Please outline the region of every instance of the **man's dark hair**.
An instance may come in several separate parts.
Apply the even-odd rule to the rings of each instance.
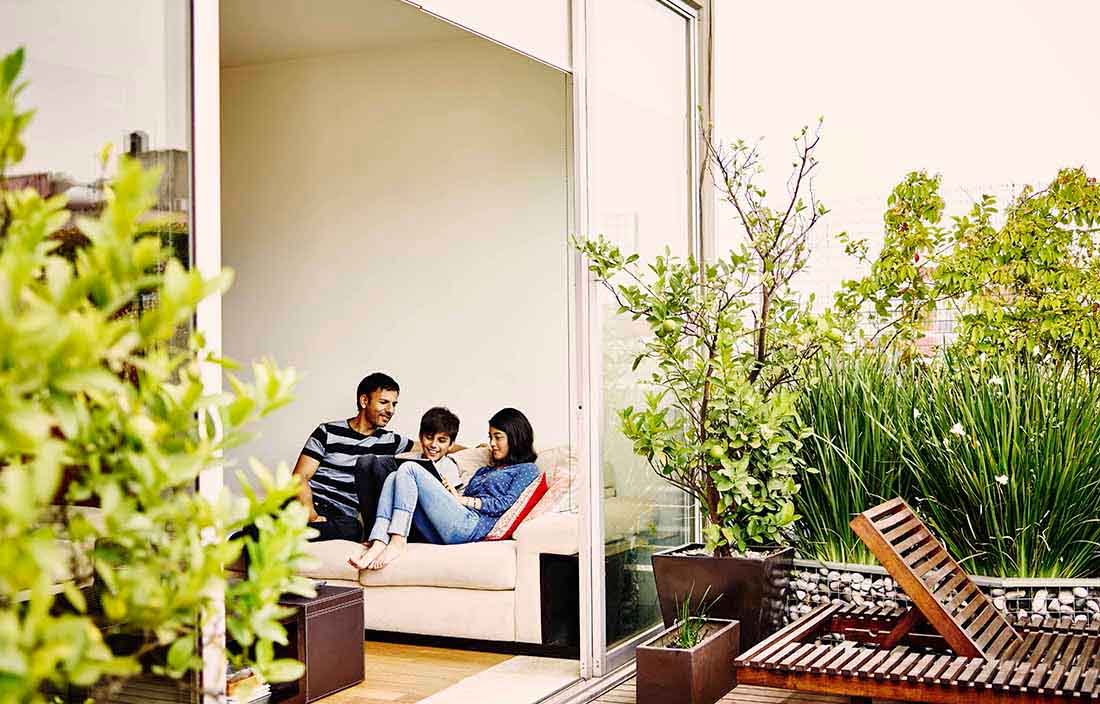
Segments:
[[[505,433],[508,440],[508,455],[497,465],[508,466],[523,463],[536,462],[537,455],[533,448],[534,440],[534,434],[532,426],[524,414],[515,408],[503,408],[489,419],[489,426]]]
[[[359,398],[364,395],[370,396],[375,390],[380,390],[400,392],[400,388],[397,382],[393,378],[386,374],[381,372],[376,372],[370,374],[362,379],[358,386],[355,399],[357,410],[360,409],[359,402]]]
[[[422,417],[419,430],[419,435],[434,435],[438,433],[443,433],[449,436],[453,444],[455,440],[460,427],[459,419],[455,414],[445,407],[432,407]]]

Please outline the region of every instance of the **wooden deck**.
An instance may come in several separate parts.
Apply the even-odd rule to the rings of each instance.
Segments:
[[[848,704],[848,697],[813,694],[745,685],[739,685],[720,700],[721,704]],[[591,704],[636,704],[635,679],[631,678],[614,689],[607,692],[591,702]]]

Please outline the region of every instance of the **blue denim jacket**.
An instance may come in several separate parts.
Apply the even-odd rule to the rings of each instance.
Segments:
[[[481,508],[477,510],[480,516],[477,529],[475,530],[476,540],[488,534],[500,516],[515,504],[521,494],[539,475],[539,471],[535,463],[523,463],[500,468],[486,467],[479,468],[468,482],[463,495],[481,499]]]

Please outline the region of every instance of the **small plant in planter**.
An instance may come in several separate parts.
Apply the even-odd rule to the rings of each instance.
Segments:
[[[636,254],[626,253],[603,238],[574,241],[595,277],[617,299],[620,313],[649,323],[652,334],[646,338],[633,366],[648,371],[651,388],[643,408],[628,407],[620,410],[620,429],[658,475],[691,495],[702,507],[705,544],[688,546],[654,556],[655,575],[665,623],[670,626],[675,616],[672,595],[687,593],[689,585],[709,586],[715,594],[725,594],[718,616],[741,620],[745,647],[765,636],[782,619],[779,596],[792,550],[784,547],[797,516],[794,503],[801,473],[808,470],[800,456],[802,442],[812,432],[799,418],[795,406],[797,386],[807,361],[822,350],[839,345],[844,332],[829,312],[814,314],[811,300],[801,302],[792,291],[791,280],[806,267],[808,236],[827,210],[817,199],[812,186],[821,124],[814,133],[805,128],[795,137],[797,158],[788,196],[777,208],[765,204],[766,191],[752,180],[760,173],[756,148],[739,141],[725,148],[708,141],[709,163],[724,199],[733,206],[743,238],[725,257],[707,263],[665,255],[643,265]]]
[[[707,604],[708,589],[699,601],[700,609],[693,612],[691,592],[676,604],[678,618],[675,624],[636,650],[638,704],[658,703],[665,704],[713,704],[735,685],[732,661],[739,654],[740,624],[735,621],[710,618],[707,614],[721,596]]]

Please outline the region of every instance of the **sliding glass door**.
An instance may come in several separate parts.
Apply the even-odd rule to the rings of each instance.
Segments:
[[[588,4],[587,108],[589,169],[589,232],[609,238],[625,251],[649,260],[669,248],[674,255],[685,257],[696,250],[694,159],[695,136],[693,63],[694,13],[677,3],[654,0],[601,0]],[[619,410],[643,403],[653,369],[631,367],[649,325],[617,314],[618,307],[609,292],[594,291],[591,336],[595,414],[598,438],[592,459],[593,471],[602,472],[602,486],[593,487],[602,508],[602,546],[596,546],[595,559],[603,561],[602,587],[597,577],[593,586],[602,590],[603,622],[597,625],[597,655],[604,654],[604,673],[632,657],[634,646],[661,623],[650,560],[652,552],[691,540],[694,510],[683,492],[662,481],[634,451],[619,429]]]

